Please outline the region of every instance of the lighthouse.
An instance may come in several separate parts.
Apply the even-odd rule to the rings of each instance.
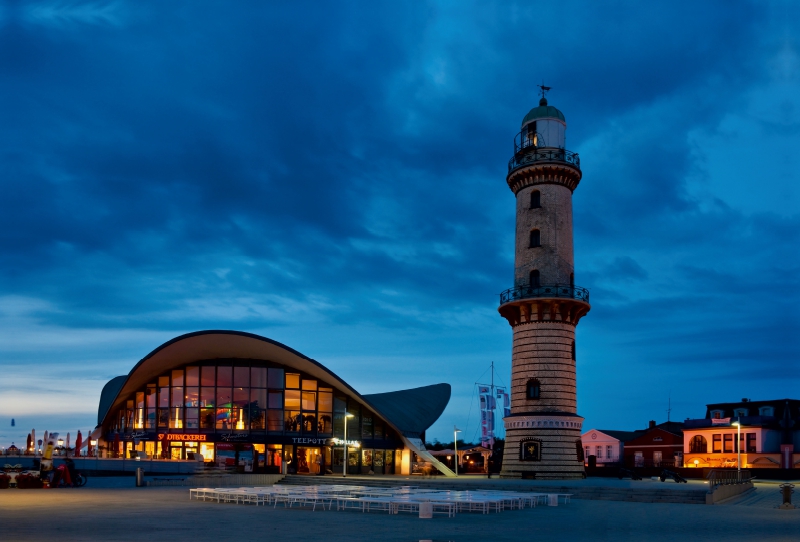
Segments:
[[[575,285],[573,250],[572,197],[582,177],[579,155],[566,149],[566,121],[562,112],[547,103],[546,95],[547,87],[541,86],[541,101],[522,120],[521,130],[514,139],[514,153],[508,164],[507,184],[516,198],[515,264],[513,286],[500,294],[499,314],[511,324],[513,336],[510,415],[504,418],[506,436],[501,477],[514,478],[559,479],[579,478],[583,476],[583,450],[580,439],[583,419],[577,414],[575,332],[578,322],[590,309],[588,290]]]

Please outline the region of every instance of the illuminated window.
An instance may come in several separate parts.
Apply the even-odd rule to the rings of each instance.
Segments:
[[[690,445],[690,453],[707,453],[707,442],[705,438],[701,435],[697,435],[691,438]]]
[[[535,190],[531,192],[530,205],[530,209],[541,208],[541,194],[539,190]]]
[[[540,230],[535,229],[530,231],[530,242],[529,247],[532,248],[541,247],[540,240]]]
[[[746,452],[751,453],[756,453],[756,433],[746,433]]]
[[[722,445],[721,447],[722,439],[722,435],[720,434],[714,434],[712,437],[713,446],[712,451],[712,453],[721,453],[722,451]]]
[[[540,381],[537,379],[532,379],[527,382],[527,391],[526,395],[528,399],[534,400],[538,400],[540,397]]]
[[[731,434],[725,434],[724,437],[724,452],[727,453],[731,453],[734,451],[733,448],[733,435]]]
[[[525,130],[525,141],[523,146],[538,146],[538,138],[536,130],[537,124],[535,120],[526,125]]]
[[[298,374],[286,373],[286,388],[296,389],[300,388],[300,375]]]

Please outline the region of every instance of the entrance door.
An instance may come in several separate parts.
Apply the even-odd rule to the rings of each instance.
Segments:
[[[373,472],[376,474],[385,474],[385,454],[384,450],[373,450]]]
[[[179,442],[171,442],[170,445],[170,458],[174,460],[183,460],[183,444]]]
[[[322,463],[322,457],[320,448],[312,448],[298,447],[296,452],[297,468],[297,474],[319,474]]]

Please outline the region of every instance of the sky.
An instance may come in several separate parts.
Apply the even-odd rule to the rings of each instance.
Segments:
[[[702,417],[709,402],[800,397],[800,279],[800,5],[792,2],[371,2],[43,1],[3,2],[0,19],[0,446],[22,442],[30,429],[68,432],[94,428],[100,389],[164,342],[187,332],[208,329],[242,330],[275,339],[326,365],[364,394],[445,382],[452,384],[452,401],[427,436],[447,442],[457,424],[468,441],[478,437],[476,382],[487,382],[494,361],[499,385],[510,383],[511,327],[497,312],[500,291],[513,286],[515,201],[504,179],[521,118],[538,103],[537,84],[552,86],[547,99],[567,116],[567,148],[580,154],[583,178],[573,197],[576,284],[590,289],[592,309],[577,328],[578,411],[589,428],[633,430],[649,422]]]

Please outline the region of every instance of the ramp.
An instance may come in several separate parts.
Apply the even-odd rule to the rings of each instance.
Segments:
[[[433,464],[434,467],[447,477],[456,477],[456,474],[427,451],[421,439],[415,438],[409,438],[401,435],[402,440],[407,447],[413,451],[422,459]]]

